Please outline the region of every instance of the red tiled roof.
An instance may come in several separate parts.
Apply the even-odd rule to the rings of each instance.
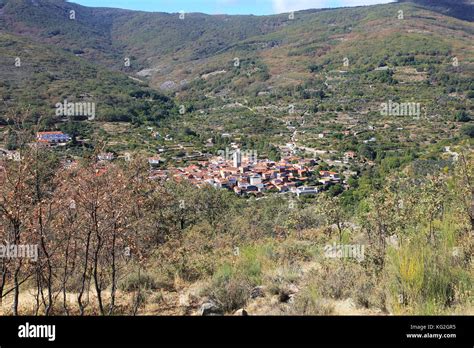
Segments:
[[[45,132],[39,132],[38,131],[37,136],[50,135],[61,135],[65,134],[61,131],[49,131]]]

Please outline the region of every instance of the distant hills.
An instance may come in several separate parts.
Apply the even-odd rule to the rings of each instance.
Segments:
[[[368,73],[382,66],[408,66],[430,72],[433,83],[438,85],[436,74],[449,72],[453,56],[462,61],[458,76],[460,80],[443,85],[446,90],[450,84],[464,87],[472,74],[473,41],[472,6],[469,2],[417,0],[413,3],[395,3],[366,7],[302,11],[295,13],[293,18],[287,14],[268,16],[235,16],[189,13],[180,18],[179,14],[155,13],[103,8],[91,8],[59,0],[0,0],[0,56],[5,57],[0,64],[1,90],[4,101],[11,104],[18,100],[39,104],[46,109],[58,99],[88,93],[102,96],[109,106],[107,114],[130,115],[127,105],[131,103],[130,95],[137,90],[151,88],[181,100],[202,100],[207,96],[257,96],[276,91],[282,95],[294,95],[296,89],[310,91],[298,94],[312,98],[314,93],[333,97],[346,96],[357,88],[359,95],[390,93],[397,95],[429,94],[421,84],[404,83],[404,91],[397,91],[388,84],[395,79],[382,73]],[[345,58],[349,62],[350,82],[339,85],[334,81],[330,90],[322,84],[327,75],[344,69]],[[24,69],[12,69],[16,56],[23,59]],[[134,111],[138,117],[148,117],[149,107]],[[382,91],[368,90],[375,82],[383,85]],[[406,10],[403,22],[396,16],[400,9]]]
[[[414,3],[444,14],[461,19],[470,21],[474,21],[474,1],[470,0],[397,0],[401,3],[405,2],[409,2]]]

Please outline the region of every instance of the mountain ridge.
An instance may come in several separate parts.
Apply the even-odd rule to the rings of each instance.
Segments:
[[[398,0],[399,3],[407,3],[409,2],[432,10],[438,12],[463,20],[474,21],[474,1],[470,0]]]
[[[468,44],[474,33],[473,24],[409,3],[402,3],[323,10],[311,10],[296,12],[293,20],[287,15],[257,16],[214,16],[202,14],[187,14],[183,20],[176,14],[156,13],[104,8],[90,8],[59,0],[38,2],[34,0],[5,0],[1,8],[0,31],[34,40],[39,44],[52,45],[64,50],[80,59],[143,81],[153,88],[186,100],[203,98],[201,94],[211,96],[237,96],[266,94],[275,91],[286,93],[296,88],[323,90],[319,85],[327,75],[342,68],[342,58],[347,58],[354,73],[373,70],[384,64],[405,64],[395,56],[410,56],[402,59],[418,60],[426,70],[434,63],[438,65],[454,56],[466,62],[462,67],[467,73],[472,66],[469,57],[472,52]],[[402,21],[397,18],[399,9],[404,9],[406,19]],[[68,17],[70,9],[76,11],[74,21]],[[429,55],[440,56],[434,61]]]

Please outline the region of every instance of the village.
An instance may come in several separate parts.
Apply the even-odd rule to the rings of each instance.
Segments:
[[[185,180],[198,187],[209,185],[219,189],[228,189],[239,195],[250,195],[261,196],[267,193],[293,193],[299,196],[316,194],[329,186],[337,184],[346,184],[337,172],[315,170],[318,164],[315,159],[310,159],[293,156],[286,157],[278,161],[272,161],[265,159],[258,159],[254,156],[244,156],[245,152],[237,148],[232,154],[232,158],[228,159],[224,156],[216,156],[206,161],[199,161],[186,167],[161,169],[152,169],[152,178],[163,180],[172,179],[179,182]],[[155,156],[149,159],[150,166],[156,165],[160,161]]]
[[[318,157],[307,158],[296,154],[294,150],[290,152],[282,151],[282,158],[278,161],[273,161],[266,158],[258,158],[256,151],[242,150],[237,144],[232,143],[233,147],[224,151],[218,151],[217,155],[202,154],[201,158],[188,162],[184,162],[182,166],[166,166],[162,157],[158,155],[148,158],[150,169],[150,179],[161,181],[172,180],[178,182],[186,181],[199,188],[209,185],[217,189],[225,189],[231,191],[240,196],[252,196],[261,197],[268,193],[294,194],[299,197],[304,196],[315,195],[335,185],[339,185],[341,190],[349,189],[349,185],[345,178],[356,176],[357,172],[347,170],[340,173],[333,170],[320,170],[320,164],[325,163]],[[36,133],[36,144],[51,147],[66,146],[71,140],[70,135],[59,131],[50,131]],[[97,164],[118,160],[117,154],[109,152],[103,152],[96,155]],[[336,162],[347,163],[355,158],[356,154],[352,151],[344,153],[344,161],[332,161],[326,160],[326,163],[331,162],[333,167],[339,166]],[[20,160],[19,153],[5,151],[5,157],[15,160]],[[66,167],[73,165],[75,161],[68,160],[62,164]],[[124,156],[125,161],[130,160],[129,155]]]

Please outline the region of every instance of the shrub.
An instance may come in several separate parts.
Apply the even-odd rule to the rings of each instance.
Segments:
[[[389,251],[389,264],[387,270],[390,283],[391,299],[391,305],[394,312],[405,312],[428,315],[441,314],[450,307],[456,304],[461,305],[468,300],[462,290],[468,286],[472,286],[469,273],[458,264],[452,252],[452,248],[447,245],[440,244],[436,245],[436,251],[420,247],[420,240],[414,240],[403,245],[396,251]]]
[[[261,283],[262,269],[262,258],[264,258],[267,251],[266,249],[260,249],[256,247],[249,247],[242,250],[240,258],[237,264],[237,272],[247,279],[249,283],[253,286],[257,285]]]
[[[459,111],[455,116],[455,120],[458,122],[468,122],[472,119],[471,118],[466,112],[467,111],[461,110],[463,111]]]
[[[463,135],[465,135],[471,138],[473,138],[474,136],[474,125],[467,125],[463,127],[462,127],[461,131]]]
[[[297,268],[293,266],[286,266],[278,268],[268,275],[266,281],[269,282],[269,292],[280,297],[281,301],[285,296],[289,296],[289,285],[295,283],[301,276],[301,271]]]
[[[204,291],[210,298],[219,305],[224,312],[230,312],[242,308],[249,298],[252,286],[250,285],[249,278],[239,272],[229,263],[225,263],[219,268],[214,276],[211,285]]]
[[[398,274],[402,292],[408,299],[413,300],[417,299],[422,289],[424,277],[424,251],[422,247],[418,248],[401,248],[397,254]]]
[[[162,291],[159,291],[155,293],[154,292],[150,299],[152,303],[159,304],[163,303],[164,299],[164,296]]]
[[[323,266],[323,269],[314,274],[315,280],[319,286],[321,295],[325,297],[329,297],[337,299],[347,298],[351,296],[353,288],[357,283],[357,279],[359,279],[362,272],[359,265],[352,263],[339,264],[337,263],[329,262]]]
[[[281,246],[281,252],[280,256],[281,260],[291,263],[291,262],[302,261],[309,261],[314,258],[318,251],[314,246],[313,243],[297,241],[291,239],[286,241]]]
[[[387,312],[386,305],[385,294],[380,284],[373,280],[365,276],[361,276],[357,278],[357,283],[353,289],[352,298],[355,300],[356,304],[364,308],[377,308]]]
[[[271,263],[274,256],[273,249],[269,243],[262,246],[253,246],[242,248],[239,255],[237,256],[234,264],[227,262],[217,269],[213,277],[211,284],[205,292],[210,298],[220,305],[225,312],[230,312],[243,307],[249,298],[252,288],[262,283],[263,266],[267,263]]]
[[[307,287],[301,292],[297,294],[295,298],[295,302],[292,309],[292,314],[301,315],[329,315],[333,314],[334,310],[334,306],[327,301],[321,298],[318,290],[314,284],[312,284]]]
[[[135,291],[139,289],[153,290],[158,288],[157,284],[154,278],[150,275],[146,273],[142,273],[139,277],[138,272],[134,272],[127,275],[124,279],[119,282],[118,287],[121,290],[127,292]]]

